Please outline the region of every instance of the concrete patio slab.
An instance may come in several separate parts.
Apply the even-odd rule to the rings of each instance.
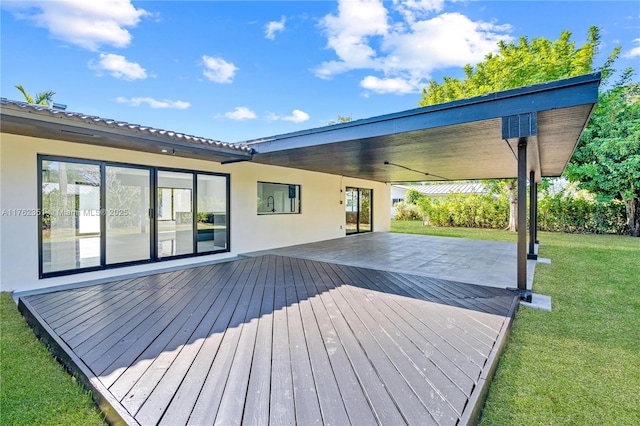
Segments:
[[[375,232],[348,236],[342,238],[257,252],[243,254],[243,256],[254,256],[266,254],[273,254],[336,263],[345,265],[412,274],[465,283],[501,288],[517,288],[517,243],[419,235]],[[527,260],[527,288],[532,289],[536,260]]]

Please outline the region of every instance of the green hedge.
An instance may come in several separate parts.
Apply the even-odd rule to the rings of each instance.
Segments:
[[[507,227],[509,219],[509,199],[505,194],[497,196],[487,194],[479,195],[475,194],[469,195],[451,194],[444,198],[437,199],[427,198],[417,200],[417,205],[404,202],[396,203],[396,220],[422,220],[426,225],[502,229]],[[624,204],[620,202],[602,202],[581,197],[568,197],[560,193],[555,195],[542,195],[539,200],[538,226],[540,230],[577,233],[621,234],[628,232],[626,225],[626,216]]]

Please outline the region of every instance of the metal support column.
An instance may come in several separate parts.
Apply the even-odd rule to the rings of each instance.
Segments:
[[[534,240],[535,244],[539,244],[538,235],[538,212],[539,214],[538,207],[538,186],[537,182],[534,182],[535,186],[534,209]]]
[[[535,181],[535,171],[530,171],[529,178],[529,246],[529,250],[527,254],[527,259],[537,260],[537,255],[535,252],[535,247],[537,223],[536,224],[537,200],[537,185]]]
[[[526,215],[527,199],[526,195],[527,185],[527,137],[520,137],[518,140],[518,180],[517,184],[518,196],[518,213],[517,230],[518,234],[517,253],[517,284],[521,299],[531,302],[531,292],[527,290],[527,241]]]

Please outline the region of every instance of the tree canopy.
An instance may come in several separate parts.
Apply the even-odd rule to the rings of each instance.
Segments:
[[[626,206],[629,229],[632,235],[640,236],[640,88],[638,84],[629,84],[631,71],[627,70],[622,79],[613,89],[603,93],[567,170],[567,177],[571,180],[581,182],[581,187],[589,190],[601,198],[623,200]],[[469,64],[464,67],[464,79],[444,77],[441,84],[432,79],[424,90],[420,102],[421,107],[518,87],[580,75],[599,70],[605,83],[613,72],[613,65],[622,47],[615,48],[601,67],[594,67],[594,58],[600,46],[600,31],[593,25],[589,30],[587,43],[579,47],[572,41],[570,32],[564,30],[555,42],[544,38],[529,39],[523,35],[516,43],[499,41],[497,53],[489,53],[483,61],[473,66]],[[514,230],[515,218],[515,186],[503,181],[500,185],[509,189],[512,209],[509,229]]]
[[[572,33],[564,30],[555,42],[545,38],[534,38],[530,40],[525,36],[521,36],[517,43],[500,41],[498,44],[499,52],[486,54],[484,61],[473,66],[469,64],[464,67],[464,79],[444,77],[441,84],[432,79],[423,90],[422,98],[419,102],[421,107],[485,94],[538,83],[585,74],[594,71],[593,60],[600,46],[600,33],[598,27],[592,26],[589,30],[587,43],[577,49],[575,42],[571,40]],[[611,75],[613,62],[619,54],[620,46],[613,51],[604,65],[600,68],[605,78]]]
[[[617,199],[625,202],[627,213],[627,225],[632,236],[640,236],[640,83],[627,83],[628,79],[624,79],[609,90],[600,95],[598,104],[593,113],[591,119],[567,168],[566,175],[571,181],[580,181],[580,187],[586,189],[607,201]]]

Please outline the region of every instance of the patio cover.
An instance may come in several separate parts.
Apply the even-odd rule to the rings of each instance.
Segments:
[[[253,161],[261,163],[328,173],[383,182],[399,182],[513,178],[517,177],[517,143],[520,136],[527,136],[527,172],[534,171],[536,178],[561,176],[575,149],[581,134],[597,101],[600,72],[581,76],[494,93],[482,96],[324,127],[259,139],[245,142],[254,150]],[[513,132],[515,126],[521,128],[524,122],[528,126],[527,133]]]

